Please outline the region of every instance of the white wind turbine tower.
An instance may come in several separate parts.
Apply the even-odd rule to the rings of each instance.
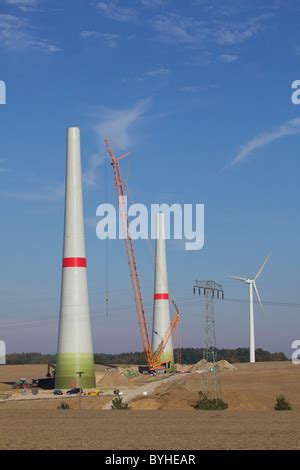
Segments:
[[[249,285],[249,290],[250,306],[249,310],[250,320],[250,362],[255,364],[255,344],[254,323],[254,319],[253,296],[253,287],[254,289],[261,308],[262,312],[264,312],[263,306],[261,300],[256,284],[256,280],[260,275],[264,268],[269,258],[271,253],[269,253],[261,266],[254,279],[245,278],[234,276],[227,276],[230,278],[242,281]]]

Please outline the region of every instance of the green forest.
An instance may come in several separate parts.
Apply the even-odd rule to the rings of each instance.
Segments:
[[[127,353],[114,354],[96,353],[94,355],[96,364],[137,364],[141,365],[146,363],[145,354],[142,352],[131,352]],[[15,353],[7,354],[6,359],[6,364],[39,364],[56,363],[56,355],[44,354],[37,352],[30,352],[28,353]],[[217,350],[217,356],[218,360],[224,359],[231,363],[249,362],[249,348],[238,348],[236,349],[221,349]],[[203,348],[181,348],[181,363],[186,364],[193,364],[199,361],[203,358]],[[259,348],[256,351],[256,361],[260,362],[271,361],[285,361],[289,360],[283,352],[278,352],[272,353]],[[179,352],[176,348],[174,351],[175,357],[175,362],[179,362]]]

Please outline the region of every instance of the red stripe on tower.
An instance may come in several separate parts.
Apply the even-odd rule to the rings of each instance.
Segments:
[[[86,258],[81,258],[71,257],[69,258],[64,258],[63,261],[63,268],[67,268],[74,267],[79,268],[77,267],[85,268],[87,267],[87,263]]]
[[[168,300],[169,298],[169,294],[167,293],[155,293],[154,296],[154,300]]]

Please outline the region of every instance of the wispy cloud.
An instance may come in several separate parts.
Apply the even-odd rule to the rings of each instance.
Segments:
[[[117,34],[107,33],[102,33],[100,36],[100,37],[106,45],[110,48],[115,48],[118,46],[119,42],[119,37]]]
[[[207,15],[211,13],[215,18],[224,17],[228,17],[232,18],[237,17],[248,17],[255,13],[260,12],[267,12],[276,11],[280,6],[284,5],[284,0],[270,0],[267,2],[263,2],[260,0],[251,0],[251,3],[247,0],[193,0],[194,4],[200,6],[203,14]]]
[[[182,91],[188,93],[196,93],[201,91],[205,91],[211,89],[217,89],[221,87],[217,84],[212,84],[214,83],[207,85],[187,85],[182,87],[181,90]]]
[[[203,90],[203,87],[199,85],[186,85],[181,88],[181,91],[189,93],[195,93]]]
[[[281,125],[276,129],[272,131],[262,133],[258,135],[252,139],[243,146],[235,157],[230,163],[231,166],[235,165],[243,161],[247,160],[250,155],[261,148],[275,141],[290,135],[300,134],[300,118],[294,118]]]
[[[117,144],[123,147],[129,147],[132,141],[130,131],[137,122],[149,109],[151,101],[150,99],[144,99],[137,102],[134,106],[124,109],[120,109],[100,108],[101,120],[95,127],[96,130],[102,138],[107,137]]]
[[[211,51],[207,50],[200,50],[202,51],[197,51],[198,53],[196,56],[188,57],[185,63],[188,65],[197,66],[205,66],[209,65],[214,62],[215,58],[213,53]]]
[[[106,136],[115,144],[125,148],[130,146],[132,142],[132,136],[130,132],[134,124],[146,113],[150,106],[150,99],[145,99],[137,102],[134,106],[124,109],[113,109],[104,107],[100,107],[98,112],[101,117],[100,121],[93,127],[102,142]],[[105,155],[101,152],[92,154],[83,173],[83,181],[85,185],[91,188],[96,185],[98,174],[98,168],[105,163]]]
[[[142,82],[146,80],[150,80],[155,81],[155,83],[159,82],[161,84],[165,84],[171,72],[169,68],[161,64],[157,64],[157,65],[137,75],[132,75],[122,76],[121,81],[125,83],[128,82],[134,82],[132,81]]]
[[[89,38],[96,39],[100,37],[100,33],[95,31],[91,31],[83,30],[83,32],[82,30],[80,34],[81,36],[81,37],[85,38]]]
[[[85,171],[83,173],[83,183],[88,186],[95,186],[97,177],[97,170],[105,161],[105,157],[104,155],[100,155],[95,153],[89,158],[87,167]]]
[[[201,33],[199,29],[199,22],[193,18],[189,17],[185,17],[176,13],[167,13],[169,14],[158,15],[153,19],[152,24],[153,28],[158,32],[160,39],[164,41],[169,43],[190,44],[195,44],[199,42],[201,38]]]
[[[216,42],[221,45],[225,45],[227,46],[239,44],[257,35],[265,26],[265,22],[274,17],[273,13],[266,13],[249,19],[244,22],[233,24],[230,22],[219,21],[216,26],[214,33]]]
[[[231,63],[236,62],[239,58],[239,56],[234,54],[220,54],[219,56],[219,60],[224,63]]]
[[[147,77],[152,77],[152,78],[164,76],[168,75],[170,72],[170,70],[166,67],[160,64],[157,64],[154,68],[144,73],[143,75]]]
[[[165,6],[169,1],[170,0],[141,0],[141,3],[143,6],[152,8]]]
[[[32,33],[32,29],[30,21],[28,19],[6,14],[0,14],[0,47],[11,49],[35,49],[50,53],[62,50],[46,39],[35,38]]]
[[[54,202],[59,200],[63,197],[65,192],[65,188],[63,184],[47,188],[32,192],[30,191],[2,191],[1,194],[6,197],[19,200],[26,201],[35,201]]]
[[[34,8],[38,6],[38,0],[4,0],[4,4],[5,3],[8,5],[16,6],[17,7],[23,11],[26,11],[36,9]]]
[[[161,15],[157,15],[151,20],[152,26],[157,33],[160,40],[172,44],[179,44],[191,47],[198,47],[204,49],[207,45],[212,44],[220,46],[232,46],[248,40],[259,33],[264,27],[266,22],[273,17],[273,13],[262,14],[248,19],[244,21],[238,21],[234,22],[226,18],[214,19],[201,18],[201,20],[194,17],[186,17],[177,13],[170,12]]]
[[[106,45],[111,48],[116,48],[118,45],[119,40],[119,36],[118,34],[108,33],[101,33],[94,31],[82,31],[80,34],[82,38],[87,39],[98,39],[102,40],[105,44]]]
[[[110,19],[122,22],[126,22],[135,21],[137,18],[137,11],[133,8],[120,6],[119,1],[117,0],[111,0],[109,1],[101,1],[96,4],[96,6],[100,13]]]

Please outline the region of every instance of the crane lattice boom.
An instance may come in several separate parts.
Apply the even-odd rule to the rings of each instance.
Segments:
[[[138,320],[140,330],[142,338],[143,347],[145,352],[148,366],[151,371],[160,365],[160,360],[166,345],[169,339],[177,327],[180,319],[178,310],[174,301],[173,302],[176,309],[176,313],[175,318],[171,321],[168,329],[157,350],[153,353],[149,337],[149,333],[146,315],[138,273],[133,241],[129,232],[129,225],[126,205],[124,197],[125,197],[124,185],[120,168],[119,161],[130,154],[125,154],[117,158],[114,154],[112,147],[107,139],[105,139],[105,144],[112,163],[113,170],[116,189],[119,202],[119,209],[121,217],[124,234],[123,233],[128,258],[128,262],[132,284]]]
[[[163,339],[159,345],[156,351],[153,353],[152,358],[153,363],[154,367],[156,367],[160,365],[160,359],[169,340],[172,335],[176,329],[180,321],[180,315],[176,305],[174,301],[172,301],[173,304],[176,310],[176,314],[174,318],[173,318]]]

